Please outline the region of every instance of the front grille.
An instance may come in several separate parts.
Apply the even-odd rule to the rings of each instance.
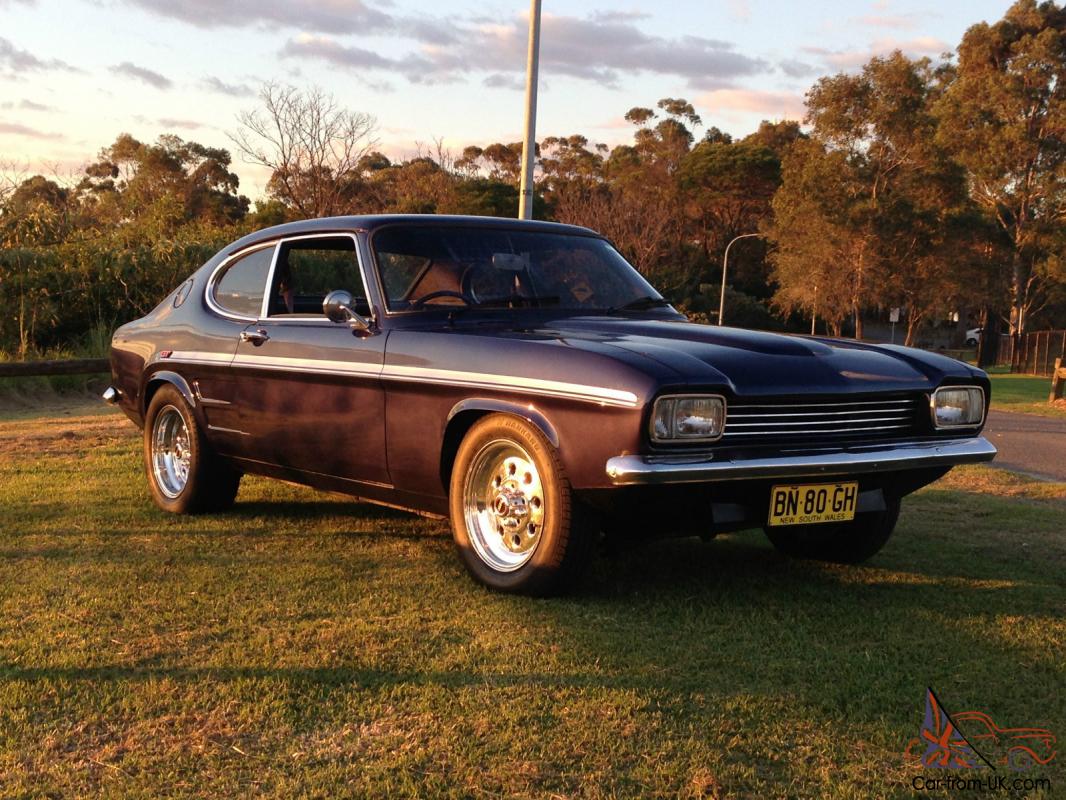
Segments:
[[[739,401],[728,405],[723,441],[733,444],[750,443],[772,444],[781,441],[835,441],[889,437],[907,435],[917,431],[920,411],[924,407],[922,395],[898,396],[845,400],[807,401],[801,402],[766,400],[755,402]]]

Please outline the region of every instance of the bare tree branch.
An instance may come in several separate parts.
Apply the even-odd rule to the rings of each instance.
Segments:
[[[237,117],[240,128],[229,136],[244,161],[270,170],[272,174],[268,188],[269,192],[305,217],[331,216],[348,212],[352,204],[352,191],[361,179],[359,161],[377,145],[375,119],[367,114],[346,109],[331,95],[316,86],[305,90],[271,82],[263,85],[260,92],[260,108],[239,113]]]

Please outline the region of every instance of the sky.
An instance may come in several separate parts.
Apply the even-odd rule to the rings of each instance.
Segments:
[[[522,135],[528,0],[42,0],[0,0],[0,165],[67,176],[77,173],[122,132],[150,142],[164,132],[233,151],[228,135],[237,129],[236,114],[257,107],[256,92],[263,81],[322,87],[346,107],[375,116],[379,149],[393,158],[410,157],[439,138],[455,156],[467,145],[519,141]],[[935,57],[955,47],[970,24],[1000,19],[1010,3],[985,0],[884,0],[776,2],[761,0],[544,0],[537,139],[579,133],[610,146],[630,141],[633,129],[622,117],[631,106],[652,106],[662,97],[685,97],[704,121],[740,137],[756,129],[761,120],[802,119],[804,92],[822,75],[856,70],[872,56],[900,49],[909,55]],[[268,175],[234,157],[242,193],[259,198]]]

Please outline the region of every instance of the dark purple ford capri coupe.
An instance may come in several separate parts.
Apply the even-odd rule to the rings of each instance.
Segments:
[[[246,236],[217,254],[145,317],[121,327],[113,336],[113,384],[104,394],[144,430],[144,460],[151,494],[161,509],[181,513],[221,510],[233,504],[242,474],[254,472],[451,519],[459,554],[474,577],[495,589],[543,594],[561,590],[577,579],[597,540],[715,533],[762,526],[776,548],[795,556],[857,563],[879,551],[894,529],[903,496],[935,480],[956,464],[991,460],[996,450],[980,435],[990,392],[986,374],[955,360],[907,348],[688,324],[600,235],[580,227],[499,219],[423,216],[373,216],[323,219],[282,225]]]

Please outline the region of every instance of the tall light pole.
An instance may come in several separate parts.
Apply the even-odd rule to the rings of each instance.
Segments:
[[[526,86],[525,132],[523,144],[519,215],[519,219],[533,219],[533,178],[535,151],[535,138],[539,60],[539,48],[541,9],[541,0],[531,0],[530,9]]]
[[[727,274],[728,258],[730,249],[735,242],[741,239],[760,236],[763,234],[757,233],[750,233],[737,236],[728,243],[723,258],[722,277],[718,321],[718,326],[724,325],[724,313],[725,295]]]

